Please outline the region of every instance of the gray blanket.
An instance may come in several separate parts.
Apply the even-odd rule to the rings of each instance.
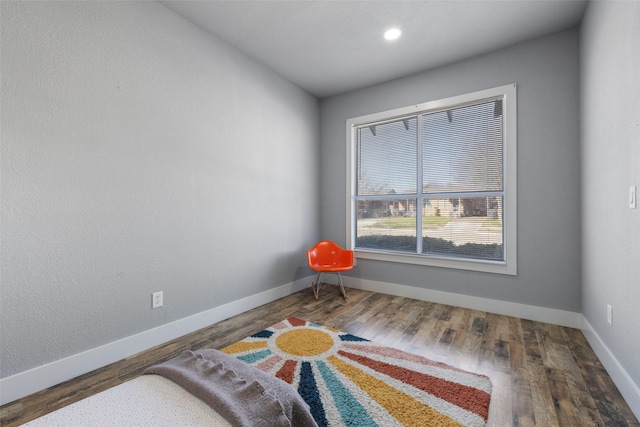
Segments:
[[[261,426],[317,426],[309,411],[309,407],[291,385],[235,358],[213,349],[206,349],[195,352],[187,351],[170,360],[149,368],[143,373],[161,375],[173,381],[208,404],[234,426],[256,427]]]

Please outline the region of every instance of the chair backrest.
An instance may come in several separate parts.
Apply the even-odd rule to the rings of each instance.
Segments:
[[[332,241],[326,240],[317,242],[315,246],[307,251],[309,266],[324,266],[347,267],[353,267],[353,251],[344,249]]]

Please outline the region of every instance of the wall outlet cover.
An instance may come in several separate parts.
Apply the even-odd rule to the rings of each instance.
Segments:
[[[163,305],[163,293],[161,290],[160,292],[156,292],[152,293],[152,308],[156,308],[164,306]]]

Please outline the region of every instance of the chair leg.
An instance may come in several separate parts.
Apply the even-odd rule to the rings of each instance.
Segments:
[[[314,298],[317,300],[319,297],[319,293],[320,287],[322,283],[320,280],[321,278],[322,272],[318,272],[315,283],[312,282],[312,290],[314,294]]]
[[[338,278],[340,289],[342,295],[345,300],[348,299],[348,296],[345,289],[341,276],[340,272],[336,273]]]

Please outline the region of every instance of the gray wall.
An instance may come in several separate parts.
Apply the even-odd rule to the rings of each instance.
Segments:
[[[0,374],[2,378],[306,276],[303,250],[320,237],[345,242],[345,122],[347,118],[515,82],[518,86],[519,274],[515,277],[361,260],[354,274],[367,279],[585,313],[586,318],[637,384],[640,380],[639,310],[640,210],[628,210],[626,200],[629,185],[640,185],[640,50],[640,5],[636,2],[591,2],[581,33],[570,31],[371,88],[326,99],[319,105],[311,96],[156,3],[1,2],[2,55],[0,250]],[[150,310],[150,292],[164,290],[165,308]],[[614,307],[614,326],[606,325],[606,303]]]
[[[1,231],[1,378],[299,279],[306,262],[303,251],[317,239],[319,104],[315,98],[155,2],[2,2]],[[165,307],[151,311],[151,291],[164,291]]]
[[[640,386],[640,209],[630,210],[627,201],[629,185],[640,185],[640,2],[599,2],[590,3],[582,28],[582,84],[581,123],[582,141],[583,281],[582,302],[583,314],[601,339],[612,352],[636,384]],[[606,320],[606,303],[613,306],[613,325],[609,326]]]
[[[321,102],[321,237],[345,243],[346,178],[345,152],[345,121],[349,118],[512,83],[518,84],[518,276],[479,273],[366,260],[360,260],[353,274],[365,279],[577,312],[581,312],[580,281],[580,185],[578,109],[579,105],[579,34],[576,29],[519,45],[493,53],[376,86],[326,99]]]

